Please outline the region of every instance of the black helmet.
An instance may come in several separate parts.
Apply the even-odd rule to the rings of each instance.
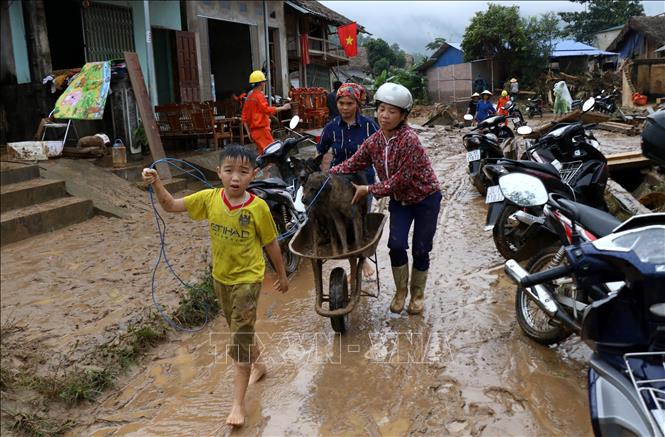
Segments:
[[[648,116],[642,133],[642,141],[641,145],[643,155],[662,165],[665,165],[665,109]]]

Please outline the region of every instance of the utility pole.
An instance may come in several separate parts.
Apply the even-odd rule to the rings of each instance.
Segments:
[[[270,57],[269,36],[268,16],[268,12],[267,1],[263,0],[264,29],[264,35],[266,58],[266,76],[267,80],[266,89],[266,93],[267,99],[270,105],[271,99],[271,70],[270,65],[271,61]]]

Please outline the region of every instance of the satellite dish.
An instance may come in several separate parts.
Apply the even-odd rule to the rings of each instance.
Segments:
[[[463,116],[464,120],[468,121],[472,121],[473,120],[473,116],[470,114],[466,114]]]
[[[521,126],[517,129],[517,133],[520,135],[527,135],[532,133],[533,131],[531,127],[527,126]]]
[[[289,126],[290,129],[292,130],[296,128],[300,121],[300,117],[298,115],[294,115],[290,121]]]

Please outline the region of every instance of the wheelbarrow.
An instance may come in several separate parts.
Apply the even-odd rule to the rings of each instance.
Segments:
[[[380,289],[378,270],[378,261],[376,257],[376,248],[381,237],[386,218],[383,213],[368,213],[365,218],[365,226],[366,234],[363,241],[350,246],[347,253],[334,253],[331,244],[319,244],[315,254],[312,233],[316,223],[309,222],[296,233],[289,243],[290,250],[304,259],[311,259],[313,269],[316,292],[315,310],[319,315],[330,318],[333,331],[341,333],[346,332],[348,325],[348,315],[356,306],[362,296],[378,298]],[[328,294],[324,293],[322,267],[327,260],[347,259],[350,264],[350,271],[351,282],[350,291],[346,272],[343,267],[336,267],[331,272],[329,281]],[[376,293],[370,293],[362,290],[362,265],[367,258],[376,265],[375,271]]]

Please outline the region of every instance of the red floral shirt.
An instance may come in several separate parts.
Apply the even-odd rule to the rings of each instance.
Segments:
[[[440,186],[427,153],[421,144],[415,131],[406,124],[398,129],[390,140],[387,140],[380,129],[365,140],[354,155],[342,163],[330,169],[330,174],[353,173],[363,169],[373,164],[380,181],[369,187],[369,192],[378,197],[390,196],[403,204],[414,204],[419,202],[436,191],[440,191]]]

